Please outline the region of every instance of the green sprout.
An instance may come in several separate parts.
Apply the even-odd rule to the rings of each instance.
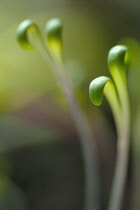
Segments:
[[[28,50],[34,50],[34,46],[32,45],[28,39],[29,39],[28,34],[29,31],[33,33],[38,34],[40,37],[40,32],[38,27],[32,20],[28,19],[29,20],[26,20],[20,24],[17,30],[17,40],[19,44],[23,49]]]
[[[37,24],[30,20],[26,20],[22,22],[19,26],[17,30],[17,40],[20,46],[26,50],[37,49],[45,60],[50,66],[53,71],[55,76],[58,81],[65,96],[78,133],[81,144],[84,159],[85,175],[85,197],[84,210],[92,210],[94,209],[99,210],[99,182],[98,165],[96,147],[94,140],[93,135],[88,125],[87,121],[83,115],[82,111],[79,106],[72,86],[66,74],[65,66],[62,57],[63,46],[62,43],[62,21],[58,18],[53,18],[46,24],[45,31],[45,41],[42,39],[41,34],[37,25]]]
[[[109,51],[108,58],[108,63],[109,69],[113,79],[113,81],[109,78],[104,76],[94,79],[91,83],[89,87],[89,93],[92,103],[98,106],[102,103],[103,94],[105,95],[111,108],[116,126],[117,132],[117,154],[115,172],[112,187],[108,210],[120,210],[121,208],[122,200],[123,196],[126,177],[127,172],[128,158],[129,151],[130,135],[130,113],[129,98],[127,89],[126,74],[126,70],[128,66],[130,60],[130,56],[129,49],[125,46],[119,45],[114,47]]]
[[[46,24],[45,31],[47,45],[50,52],[55,59],[61,59],[62,53],[62,47],[63,49],[62,42],[62,23],[61,19],[55,18],[53,19],[52,19]]]

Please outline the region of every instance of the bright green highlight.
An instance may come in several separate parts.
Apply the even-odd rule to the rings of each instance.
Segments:
[[[28,35],[29,31],[33,33],[36,33],[40,35],[40,32],[38,27],[37,24],[32,21],[32,20],[29,19],[24,21],[18,26],[16,34],[17,38],[17,40],[18,42],[21,47],[22,48],[26,50],[34,50],[34,46],[30,43]]]
[[[60,58],[62,53],[62,23],[61,19],[57,18],[52,18],[54,19],[49,20],[46,25],[45,28],[45,32],[47,45],[53,57],[54,56],[56,58]]]

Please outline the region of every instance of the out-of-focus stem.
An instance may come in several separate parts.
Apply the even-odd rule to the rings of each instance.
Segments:
[[[29,33],[29,37],[35,46],[39,51],[45,60],[50,66],[54,72],[55,75],[58,80],[64,94],[67,100],[67,102],[77,130],[81,144],[83,156],[84,169],[85,177],[85,181],[84,210],[99,210],[100,201],[99,200],[99,187],[100,189],[99,182],[99,165],[98,161],[96,145],[91,131],[88,125],[78,104],[72,87],[66,75],[64,66],[62,62],[54,62],[52,58],[42,43],[41,39],[38,39],[38,36],[30,31]]]

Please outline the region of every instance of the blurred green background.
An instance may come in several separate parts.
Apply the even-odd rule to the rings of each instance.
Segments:
[[[107,64],[107,55],[110,48],[117,44],[126,44],[130,47],[132,56],[131,65],[128,74],[128,81],[130,93],[132,112],[132,145],[128,180],[126,190],[124,205],[124,209],[139,210],[140,206],[139,192],[140,194],[140,183],[139,179],[140,171],[140,166],[139,162],[140,154],[140,128],[140,96],[139,98],[140,85],[139,81],[140,77],[140,2],[137,0],[132,1],[126,0],[105,1],[101,0],[24,0],[1,0],[0,5],[0,137],[0,147],[1,151],[0,162],[0,180],[1,194],[0,205],[2,210],[16,210],[24,209],[45,210],[70,209],[81,210],[83,202],[83,168],[81,151],[75,127],[74,126],[64,97],[54,75],[37,51],[28,52],[21,50],[16,41],[16,30],[18,25],[25,19],[32,19],[38,24],[44,37],[44,27],[46,23],[50,18],[57,17],[62,18],[64,25],[63,35],[65,66],[66,64],[67,73],[73,85],[79,103],[92,128],[99,153],[101,168],[101,209],[106,209],[113,172],[115,157],[115,144],[116,140],[115,129],[110,109],[105,101],[100,108],[92,106],[88,96],[88,87],[91,80],[98,76],[105,75],[109,75]]]

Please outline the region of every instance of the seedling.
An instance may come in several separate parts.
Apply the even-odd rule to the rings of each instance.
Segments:
[[[94,79],[91,83],[89,87],[89,93],[92,103],[98,106],[102,103],[103,94],[105,95],[111,108],[116,126],[117,134],[117,153],[115,173],[113,182],[112,187],[108,210],[120,210],[121,208],[122,200],[123,196],[126,177],[127,171],[128,159],[130,139],[130,110],[128,92],[127,88],[126,75],[126,70],[128,66],[130,58],[129,51],[128,47],[121,45],[113,47],[109,52],[108,57],[108,65],[113,81],[109,78],[104,76]]]
[[[55,76],[58,81],[65,96],[74,122],[78,132],[81,143],[83,153],[85,170],[85,199],[84,210],[92,210],[94,209],[99,210],[99,185],[98,165],[97,160],[96,145],[94,145],[93,137],[91,132],[79,106],[76,99],[73,88],[66,74],[64,63],[62,57],[63,53],[62,32],[62,21],[57,18],[49,20],[45,27],[45,42],[42,38],[38,25],[31,20],[26,20],[22,22],[19,26],[17,30],[17,40],[19,44],[23,49],[28,50],[32,50],[37,49],[45,60],[50,66],[53,71]]]

